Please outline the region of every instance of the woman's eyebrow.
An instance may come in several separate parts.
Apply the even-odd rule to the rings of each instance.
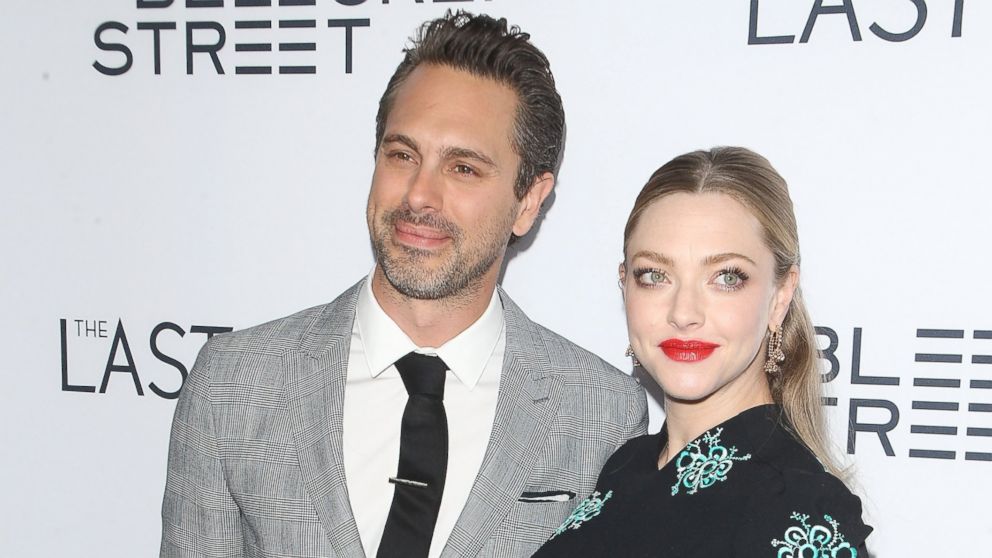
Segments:
[[[708,266],[718,264],[735,259],[742,259],[749,262],[753,265],[757,265],[755,261],[751,258],[742,254],[731,252],[723,253],[711,255],[703,259],[703,264]]]
[[[635,253],[631,258],[631,260],[640,257],[648,259],[665,266],[672,267],[674,266],[674,260],[663,254],[649,250],[642,250]]]

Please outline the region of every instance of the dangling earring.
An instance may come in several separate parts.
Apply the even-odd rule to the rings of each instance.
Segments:
[[[633,350],[631,345],[629,344],[625,352],[625,356],[632,358],[632,362],[635,367],[641,366],[641,364],[636,357]]]
[[[767,357],[764,366],[764,372],[771,376],[775,376],[781,373],[781,365],[785,360],[785,355],[782,349],[782,337],[783,339],[782,327],[778,327],[772,331],[769,337],[767,351]]]

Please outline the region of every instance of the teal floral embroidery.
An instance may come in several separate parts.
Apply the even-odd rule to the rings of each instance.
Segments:
[[[724,482],[735,461],[745,461],[751,458],[750,454],[738,457],[736,447],[727,448],[721,444],[720,439],[722,428],[716,428],[715,433],[707,432],[700,438],[688,444],[679,455],[676,460],[676,469],[678,480],[672,487],[671,492],[673,496],[678,493],[681,487],[685,487],[687,495],[695,494],[699,489],[711,486],[717,482]],[[707,446],[705,452],[702,447],[703,443]]]
[[[858,554],[856,549],[852,548],[838,528],[839,524],[829,515],[822,516],[828,525],[815,524],[811,526],[808,521],[810,515],[793,512],[790,516],[792,520],[799,522],[801,526],[792,526],[787,529],[784,536],[784,540],[773,539],[771,543],[773,547],[779,547],[778,558],[857,558]]]
[[[610,490],[601,498],[601,493],[598,491],[593,492],[588,498],[584,499],[565,521],[554,533],[551,538],[551,540],[568,530],[573,530],[577,529],[586,522],[599,515],[606,501],[612,497],[614,491]]]

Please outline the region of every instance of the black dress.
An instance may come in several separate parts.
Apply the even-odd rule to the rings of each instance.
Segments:
[[[657,434],[634,438],[615,452],[605,465],[593,494],[582,502],[542,548],[535,554],[535,558],[602,556],[619,557],[750,557],[796,558],[867,558],[864,540],[872,530],[861,521],[861,502],[837,478],[826,472],[811,452],[784,429],[782,412],[778,405],[763,405],[743,412],[697,438],[663,468],[657,469],[657,459],[667,439],[666,427]]]

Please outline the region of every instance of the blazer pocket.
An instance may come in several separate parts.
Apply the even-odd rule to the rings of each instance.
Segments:
[[[566,502],[575,498],[576,492],[561,490],[549,490],[551,491],[531,492],[523,492],[518,499],[518,502],[529,503],[556,502]]]

